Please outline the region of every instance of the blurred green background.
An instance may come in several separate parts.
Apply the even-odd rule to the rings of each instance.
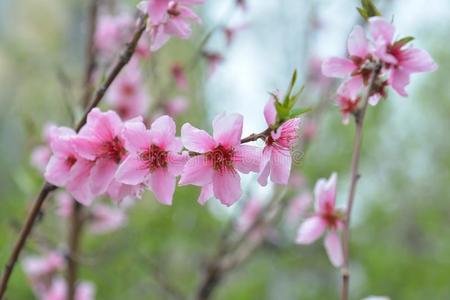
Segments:
[[[408,89],[410,96],[405,99],[390,93],[388,99],[369,109],[365,131],[361,169],[362,176],[357,193],[351,245],[351,299],[360,299],[372,294],[389,296],[393,299],[450,299],[450,87],[448,83],[450,58],[447,42],[450,34],[450,4],[447,0],[375,1],[388,19],[392,16],[400,36],[416,36],[414,44],[429,51],[440,67],[434,74],[414,75]],[[219,24],[235,25],[248,24],[228,49],[220,33],[214,33],[205,46],[207,50],[219,52],[226,58],[214,74],[208,75],[204,61],[188,71],[190,89],[184,93],[192,102],[188,111],[177,119],[178,126],[187,121],[210,130],[210,120],[220,111],[239,112],[245,116],[244,133],[264,130],[262,110],[269,91],[284,90],[295,67],[300,71],[300,82],[307,84],[303,104],[315,107],[321,101],[325,101],[324,111],[317,120],[317,132],[304,156],[294,169],[306,178],[306,189],[312,190],[316,179],[338,172],[338,201],[342,205],[347,194],[354,125],[343,126],[338,108],[332,103],[332,94],[319,84],[309,84],[311,59],[344,54],[346,38],[353,25],[360,21],[356,11],[357,1],[248,0],[248,10],[227,14],[234,9],[234,1],[208,1],[199,11],[204,21],[202,26],[195,26],[193,38],[188,41],[174,40],[146,61],[148,92],[156,99],[176,96],[180,91],[162,89],[170,80],[170,64],[175,61],[186,63],[196,52],[204,36]],[[87,1],[64,1],[0,0],[0,263],[5,263],[32,200],[42,182],[40,175],[29,163],[32,147],[41,144],[41,128],[49,121],[63,125],[72,125],[71,115],[79,116],[81,109],[76,106],[81,94]],[[204,208],[197,204],[198,188],[182,187],[177,189],[172,208],[159,205],[148,191],[128,213],[128,225],[118,231],[102,236],[83,235],[81,255],[87,259],[81,268],[80,278],[94,282],[97,289],[97,299],[171,299],[155,277],[156,269],[185,295],[190,296],[195,293],[202,275],[204,262],[214,253],[215,246],[229,219],[238,217],[248,197],[256,198],[262,202],[269,200],[271,188],[258,188],[254,176],[246,176],[244,182],[247,196],[232,208],[223,208],[213,200]],[[321,241],[309,246],[295,246],[295,229],[278,223],[275,227],[276,239],[265,242],[249,259],[228,275],[216,290],[215,299],[338,299],[341,274],[329,264]],[[55,214],[55,201],[50,198],[25,250],[25,254],[39,253],[42,245],[64,249],[68,229]],[[9,299],[35,299],[25,275],[19,265],[14,272],[8,291]],[[136,1],[116,1],[115,6],[133,11]],[[289,194],[301,193],[294,188]]]

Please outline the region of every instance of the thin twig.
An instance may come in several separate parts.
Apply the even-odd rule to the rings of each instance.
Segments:
[[[0,300],[2,300],[6,291],[9,280],[18,258],[22,250],[34,224],[35,220],[39,214],[42,204],[51,192],[57,189],[57,187],[47,182],[45,182],[36,199],[32,209],[29,214],[24,225],[12,252],[5,267],[4,273],[2,275],[0,285]],[[83,127],[86,122],[88,113],[99,104],[109,87],[124,67],[130,60],[135,51],[139,40],[146,28],[147,15],[142,15],[139,20],[139,24],[131,40],[115,65],[107,77],[104,83],[97,91],[88,108],[76,127],[77,132]]]
[[[350,278],[349,269],[349,255],[350,223],[352,210],[353,206],[357,183],[360,176],[358,171],[361,151],[363,126],[366,112],[368,105],[369,99],[372,94],[375,87],[375,84],[381,70],[381,64],[377,63],[374,67],[368,84],[366,93],[363,99],[363,105],[355,114],[355,133],[351,166],[351,177],[350,188],[347,202],[346,215],[343,231],[343,259],[344,257],[343,265],[341,269],[342,283],[341,300],[348,300],[349,294],[349,282]]]
[[[72,207],[72,214],[69,220],[68,250],[68,254],[66,258],[67,262],[67,300],[75,300],[78,270],[78,262],[75,258],[79,256],[79,251],[83,226],[84,224],[82,215],[83,213],[83,206],[78,202],[73,200]],[[97,27],[98,0],[91,0],[88,9],[88,15],[86,51],[86,61],[84,78],[83,83],[83,93],[81,101],[82,106],[85,108],[89,105],[89,101],[93,90],[93,78],[95,70],[96,58],[95,44],[94,40]]]

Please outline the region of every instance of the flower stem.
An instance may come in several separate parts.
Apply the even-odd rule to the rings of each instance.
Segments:
[[[374,67],[368,84],[366,93],[363,99],[363,106],[355,112],[355,133],[351,166],[351,177],[350,188],[347,202],[346,215],[343,231],[343,264],[341,268],[342,285],[341,296],[341,300],[348,300],[349,296],[349,283],[350,279],[349,266],[349,251],[350,229],[350,224],[351,216],[355,195],[357,183],[360,176],[358,171],[361,152],[362,138],[363,129],[365,116],[368,105],[369,99],[374,90],[376,81],[381,71],[381,66],[378,62]]]

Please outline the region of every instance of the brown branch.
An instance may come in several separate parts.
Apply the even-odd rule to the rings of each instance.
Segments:
[[[369,99],[372,94],[376,84],[376,82],[381,70],[381,64],[377,63],[373,68],[366,92],[363,99],[363,105],[355,114],[355,133],[351,166],[351,177],[350,188],[347,202],[346,215],[343,231],[343,255],[344,261],[341,270],[342,283],[341,300],[348,300],[349,296],[349,282],[350,278],[349,267],[349,257],[350,223],[352,210],[353,206],[357,183],[360,176],[358,172],[361,152],[362,136],[365,116],[368,105]]]
[[[83,208],[81,204],[74,200],[72,204],[72,214],[69,220],[70,222],[68,240],[68,254],[66,258],[67,262],[67,300],[75,300],[78,270],[78,262],[75,258],[79,256],[79,251],[81,240],[82,229],[84,224],[82,215],[83,213]],[[83,82],[84,88],[82,99],[82,105],[85,109],[89,104],[93,89],[93,80],[96,62],[95,39],[95,35],[97,27],[98,0],[91,0],[88,9],[87,40],[86,45],[86,61],[84,78]]]
[[[0,300],[4,299],[4,295],[6,291],[9,280],[18,258],[22,250],[29,235],[43,203],[49,194],[53,191],[57,189],[57,187],[47,182],[45,182],[36,199],[32,209],[29,214],[7,263],[0,282]],[[135,51],[139,40],[146,28],[147,15],[144,15],[140,17],[138,26],[131,40],[127,45],[124,51],[115,65],[108,75],[103,85],[98,89],[85,113],[75,128],[77,132],[81,129],[86,122],[88,113],[99,104],[109,87],[123,68],[130,60]]]

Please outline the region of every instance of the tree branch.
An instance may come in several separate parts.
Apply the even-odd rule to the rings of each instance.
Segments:
[[[341,300],[348,300],[349,294],[349,282],[350,278],[349,267],[349,256],[350,222],[356,189],[357,183],[360,176],[358,172],[361,151],[362,139],[362,135],[366,111],[368,106],[369,99],[372,94],[375,87],[376,81],[381,71],[381,63],[377,63],[373,68],[371,76],[368,84],[366,93],[363,99],[363,105],[355,114],[355,133],[351,166],[351,178],[349,194],[347,202],[346,215],[343,232],[343,251],[344,261],[341,270],[342,283]]]
[[[47,182],[46,181],[40,191],[21,231],[3,272],[0,283],[0,300],[4,299],[4,295],[6,291],[9,280],[18,258],[30,233],[36,219],[39,214],[42,204],[51,192],[57,189],[57,187]],[[86,123],[88,113],[99,104],[108,89],[117,76],[130,60],[136,49],[138,42],[146,28],[147,15],[144,15],[139,18],[138,26],[131,40],[127,45],[124,51],[117,62],[109,73],[103,85],[98,89],[85,113],[75,128],[77,133]]]

